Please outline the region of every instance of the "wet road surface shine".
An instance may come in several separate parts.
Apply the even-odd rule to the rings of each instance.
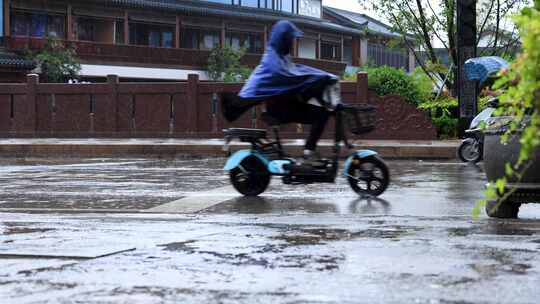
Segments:
[[[37,229],[51,228],[47,233],[0,234],[0,243],[17,245],[25,242],[62,247],[61,239],[82,238],[91,235],[91,243],[106,246],[119,243],[134,246],[137,250],[97,259],[82,261],[50,259],[0,259],[0,296],[9,303],[34,302],[46,298],[54,302],[115,303],[119,302],[142,303],[174,302],[191,303],[492,303],[535,303],[540,282],[540,224],[536,221],[517,222],[511,221],[471,220],[465,217],[360,216],[352,214],[339,216],[324,213],[289,215],[223,215],[169,216],[165,218],[156,215],[140,216],[110,216],[106,217],[3,214],[4,219],[16,225]]]
[[[228,180],[221,169],[221,160],[194,159],[167,161],[141,159],[120,161],[112,159],[92,159],[82,161],[66,159],[65,163],[51,162],[46,160],[22,161],[18,164],[0,162],[0,209],[52,209],[56,211],[75,209],[77,211],[92,210],[106,212],[117,211],[128,212],[149,209],[206,190],[209,184],[216,187],[228,185]]]
[[[178,202],[199,196],[220,198],[198,205],[214,205],[193,214],[38,214],[0,213],[0,299],[5,303],[63,302],[106,303],[156,303],[169,302],[192,303],[536,303],[540,292],[540,205],[523,206],[520,220],[471,219],[471,211],[475,201],[481,197],[485,181],[481,168],[454,163],[437,163],[410,161],[389,162],[393,179],[391,187],[380,199],[359,199],[342,179],[334,185],[283,186],[277,178],[261,198],[226,197],[234,194],[227,182],[227,176],[219,170],[223,160],[159,161],[134,160],[123,162],[102,172],[93,164],[76,169],[64,167],[33,169],[12,167],[9,174],[17,187],[11,187],[5,175],[0,180],[0,188],[9,195],[0,194],[0,207],[34,206],[24,200],[39,199],[49,203],[37,204],[37,209],[67,197],[73,199],[73,205],[58,204],[62,208],[83,207],[99,210],[121,206],[136,211],[157,208],[179,208]],[[1,258],[1,253],[33,250],[35,254],[106,252],[117,248],[136,248],[136,250],[95,259],[29,259]],[[46,186],[39,195],[22,191],[35,184],[25,181],[26,173],[34,174],[36,179],[45,179]],[[119,178],[121,184],[108,183],[106,187],[90,183],[108,176],[127,176],[127,180]],[[76,186],[61,187],[61,178],[75,181]],[[126,191],[117,196],[106,194],[122,189]],[[69,178],[72,174],[90,174],[83,177]],[[88,201],[95,193],[100,200]],[[113,200],[118,204],[110,204],[101,200]],[[50,172],[57,177],[47,180]],[[128,197],[134,206],[124,202]],[[204,195],[214,189],[217,193]]]

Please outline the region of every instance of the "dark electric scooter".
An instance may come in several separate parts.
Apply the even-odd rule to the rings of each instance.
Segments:
[[[229,172],[231,183],[237,191],[246,196],[256,196],[264,192],[268,186],[272,176],[280,176],[285,184],[299,185],[317,183],[334,183],[338,175],[340,151],[342,142],[348,150],[354,147],[348,143],[344,129],[345,125],[349,126],[352,133],[359,134],[366,133],[374,129],[375,122],[374,107],[367,105],[339,105],[333,112],[335,123],[335,132],[332,156],[328,159],[320,159],[313,162],[306,163],[289,156],[284,150],[279,137],[279,121],[267,113],[262,114],[261,119],[273,129],[275,137],[272,141],[267,138],[267,131],[263,129],[230,128],[224,130],[225,140],[225,150],[228,150],[228,145],[234,138],[252,144],[250,149],[237,151],[227,160],[224,169]],[[375,151],[367,150],[359,150],[350,154],[343,164],[343,175],[353,190],[360,195],[379,196],[385,191],[389,184],[390,179],[388,167]]]
[[[492,117],[493,114],[499,103],[497,98],[493,98],[488,102],[487,107],[474,118],[471,123],[469,129],[465,130],[466,138],[462,142],[458,148],[458,156],[463,162],[470,163],[477,163],[483,159],[484,136],[482,127],[482,123],[486,123],[487,120]]]

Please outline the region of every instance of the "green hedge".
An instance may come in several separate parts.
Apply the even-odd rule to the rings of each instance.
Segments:
[[[417,106],[429,99],[432,92],[431,81],[422,73],[407,74],[403,69],[398,69],[387,66],[380,67],[365,67],[360,70],[368,72],[368,85],[370,89],[376,92],[379,96],[396,95],[403,97],[408,102]],[[347,80],[355,80],[356,76],[356,73],[344,77]]]

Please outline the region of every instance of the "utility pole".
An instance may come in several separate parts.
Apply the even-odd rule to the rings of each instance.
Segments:
[[[476,57],[476,42],[477,38],[476,23],[476,0],[457,0],[457,43],[458,59],[455,77],[457,85],[456,87],[459,104],[459,134],[462,136],[477,112],[477,95],[478,91],[477,82],[467,80],[463,68],[464,64],[467,59]]]

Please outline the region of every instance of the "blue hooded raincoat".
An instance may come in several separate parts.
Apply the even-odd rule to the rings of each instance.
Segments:
[[[279,21],[273,27],[271,36],[264,55],[260,63],[254,71],[238,95],[229,93],[222,93],[221,95],[223,116],[230,122],[234,121],[252,107],[273,97],[300,94],[321,84],[327,84],[338,81],[338,77],[334,75],[321,70],[298,64],[294,64],[291,59],[290,54],[294,39],[302,36],[303,34],[294,24],[288,21]]]
[[[279,21],[274,25],[266,51],[259,65],[254,71],[238,95],[244,99],[264,99],[270,97],[289,94],[297,94],[308,88],[312,85],[321,81],[337,81],[339,78],[334,75],[318,69],[303,65],[293,63],[290,56],[290,52],[294,39],[302,36],[303,34],[294,24],[288,21]]]

